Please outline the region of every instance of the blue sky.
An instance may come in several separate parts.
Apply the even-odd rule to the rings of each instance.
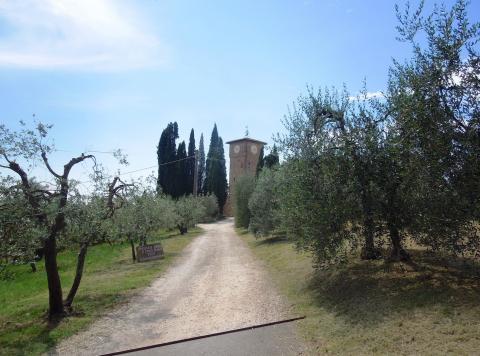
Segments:
[[[359,90],[365,77],[370,92],[385,90],[388,67],[394,58],[401,59],[409,56],[410,47],[396,41],[394,2],[385,0],[228,1],[92,0],[75,1],[35,0],[0,0],[0,121],[13,126],[21,119],[31,121],[33,112],[39,120],[54,124],[53,134],[57,148],[71,152],[59,152],[54,157],[54,163],[59,164],[70,155],[85,150],[106,151],[120,147],[129,155],[130,165],[123,172],[155,165],[157,143],[162,130],[170,120],[179,122],[181,139],[187,139],[191,127],[195,129],[197,143],[201,132],[205,134],[207,146],[214,121],[224,141],[243,137],[247,125],[251,136],[272,143],[271,136],[282,129],[281,120],[288,107],[305,89],[307,84],[314,87],[346,84],[353,94]],[[474,1],[469,10],[473,21],[479,21],[480,2]],[[99,156],[111,170],[117,169],[110,158]],[[433,1],[426,0],[427,8],[431,8]],[[82,175],[84,169],[80,167],[75,174]]]

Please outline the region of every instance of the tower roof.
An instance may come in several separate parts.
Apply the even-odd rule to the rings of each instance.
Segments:
[[[261,141],[253,139],[248,137],[244,137],[244,138],[233,140],[226,142],[226,144],[230,144],[243,141],[248,141],[256,143],[260,143],[261,144],[266,145],[266,142]]]

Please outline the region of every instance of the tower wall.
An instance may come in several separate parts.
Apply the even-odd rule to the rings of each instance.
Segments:
[[[247,138],[228,142],[229,146],[230,169],[229,172],[229,193],[224,210],[226,216],[233,216],[233,200],[236,181],[242,176],[248,174],[255,175],[258,162],[261,150],[266,143],[259,141]]]

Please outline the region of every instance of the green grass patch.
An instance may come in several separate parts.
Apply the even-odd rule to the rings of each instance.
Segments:
[[[74,315],[65,318],[58,325],[49,325],[45,318],[48,302],[48,294],[46,276],[44,271],[43,260],[37,264],[38,269],[37,273],[32,273],[28,265],[10,266],[8,271],[15,277],[11,280],[0,282],[0,355],[27,355],[43,353],[60,341],[84,328],[95,319],[103,315],[110,309],[124,302],[141,288],[147,286],[155,277],[159,276],[192,239],[202,231],[198,227],[181,236],[175,232],[160,231],[151,238],[148,243],[161,241],[165,252],[165,259],[139,263],[132,263],[130,244],[109,245],[105,244],[90,247],[86,259],[84,273],[80,287],[74,302]],[[65,297],[73,280],[75,268],[77,251],[64,251],[57,256]]]
[[[465,355],[478,354],[480,349],[480,286],[478,269],[469,264],[460,263],[456,260],[441,259],[422,250],[410,250],[417,265],[413,267],[402,263],[386,264],[382,261],[364,261],[354,258],[344,265],[331,267],[327,270],[315,270],[312,266],[312,258],[308,254],[297,252],[289,241],[280,238],[256,240],[252,235],[238,229],[240,234],[271,273],[273,280],[293,305],[295,312],[308,317],[300,323],[300,331],[311,345],[315,353],[348,354],[352,355],[375,354],[424,354],[429,355],[446,354]]]

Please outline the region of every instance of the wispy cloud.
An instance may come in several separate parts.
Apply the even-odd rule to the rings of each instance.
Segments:
[[[0,34],[0,66],[47,69],[113,70],[140,68],[159,65],[166,62],[166,52],[164,44],[145,26],[146,20],[130,7],[126,7],[124,2],[114,2],[110,0],[0,0],[0,24],[4,30]]]
[[[373,92],[361,93],[355,96],[350,96],[349,99],[352,100],[356,101],[357,100],[359,101],[366,100],[374,98],[383,98],[386,96],[380,91],[377,91]]]

